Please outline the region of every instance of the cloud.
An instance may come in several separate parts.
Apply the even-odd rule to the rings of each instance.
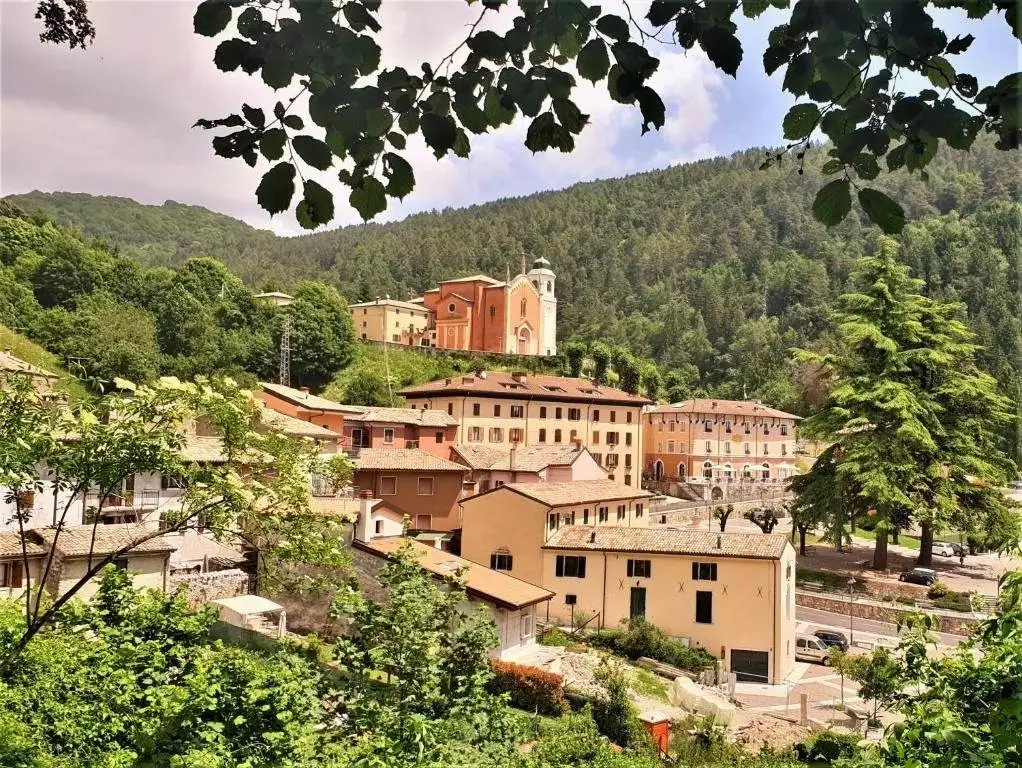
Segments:
[[[202,205],[284,233],[301,231],[290,213],[270,219],[255,203],[254,191],[265,165],[250,169],[242,163],[215,157],[210,146],[211,133],[190,127],[197,117],[213,117],[237,110],[242,102],[270,107],[276,98],[256,77],[218,72],[211,61],[216,42],[194,35],[190,24],[195,2],[121,0],[90,5],[98,31],[95,45],[84,53],[40,44],[33,3],[4,3],[0,47],[0,192],[6,194],[34,189],[75,191],[125,196],[156,205],[168,199]],[[719,75],[702,53],[660,52],[661,66],[653,82],[667,106],[667,124],[662,131],[641,137],[639,109],[611,102],[605,90],[582,81],[575,100],[591,119],[570,156],[553,150],[533,156],[524,146],[527,117],[493,134],[471,137],[473,152],[468,160],[450,156],[438,162],[419,137],[412,139],[405,153],[416,170],[417,189],[401,203],[392,202],[385,219],[394,219],[422,210],[465,205],[659,167],[711,154],[719,100],[726,95]],[[417,71],[421,61],[437,62],[464,37],[481,8],[456,0],[409,0],[382,4],[384,64]],[[336,225],[359,222],[335,176],[325,174],[319,178],[338,194]],[[488,25],[508,25],[508,14],[488,14]]]

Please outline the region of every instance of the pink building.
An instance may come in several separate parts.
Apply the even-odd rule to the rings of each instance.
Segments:
[[[578,445],[571,446],[557,445],[520,445],[507,448],[489,445],[462,444],[452,448],[451,457],[453,461],[463,464],[471,470],[470,478],[479,492],[511,483],[558,482],[585,480],[607,480],[608,474],[587,449]]]

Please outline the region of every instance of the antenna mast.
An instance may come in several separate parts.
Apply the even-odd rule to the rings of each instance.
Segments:
[[[290,313],[285,312],[282,325],[279,355],[279,365],[278,384],[285,386],[290,386],[291,348],[291,318]]]

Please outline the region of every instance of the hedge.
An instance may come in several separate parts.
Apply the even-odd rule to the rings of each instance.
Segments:
[[[491,664],[493,677],[488,685],[490,692],[496,694],[508,693],[513,706],[529,711],[536,711],[544,715],[559,715],[569,711],[569,706],[564,694],[562,676],[535,667],[508,662],[493,660]]]
[[[602,630],[589,636],[588,640],[595,646],[605,648],[633,659],[647,657],[687,671],[697,672],[715,665],[716,658],[703,649],[685,646],[681,642],[670,637],[661,629],[654,624],[643,620],[637,620],[626,630]]]

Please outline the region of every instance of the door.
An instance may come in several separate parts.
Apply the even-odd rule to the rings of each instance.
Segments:
[[[735,673],[738,681],[762,683],[769,683],[769,653],[765,651],[742,650],[735,649],[731,651],[731,667],[730,671]]]
[[[646,608],[646,588],[642,587],[632,587],[630,597],[630,621],[637,619],[644,619]]]

